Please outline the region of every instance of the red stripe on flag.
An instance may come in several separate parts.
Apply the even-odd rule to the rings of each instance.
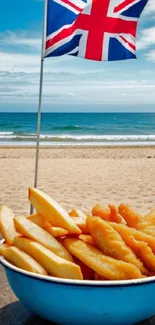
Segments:
[[[131,43],[122,36],[119,37],[126,43],[135,51],[136,51],[136,49],[135,45]]]
[[[75,29],[75,25],[74,23],[71,27],[67,28],[65,28],[60,32],[52,38],[46,41],[46,50],[58,42],[70,36],[74,33]]]
[[[123,9],[125,9],[125,6],[127,6],[131,4],[133,4],[134,0],[125,0],[124,2],[115,7],[114,12],[115,13]]]
[[[81,12],[83,9],[77,6],[68,0],[61,0],[62,2],[68,5],[69,5],[76,10]]]

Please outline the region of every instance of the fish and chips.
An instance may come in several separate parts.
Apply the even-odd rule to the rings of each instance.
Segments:
[[[46,276],[67,279],[102,281],[140,279],[155,275],[155,209],[152,209],[148,214],[143,216],[126,204],[122,203],[118,206],[110,204],[108,206],[96,205],[92,208],[92,212],[87,214],[78,209],[74,209],[68,213],[62,206],[49,196],[43,192],[35,188],[30,188],[28,196],[31,203],[34,207],[36,211],[34,214],[27,216],[14,215],[11,209],[4,205],[0,207],[0,232],[4,239],[4,243],[0,245],[0,254],[9,262],[17,267],[33,273],[40,274]]]

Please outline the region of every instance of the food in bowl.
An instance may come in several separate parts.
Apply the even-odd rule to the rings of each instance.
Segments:
[[[0,209],[0,230],[5,242],[0,245],[0,254],[8,261],[19,268],[33,273],[51,277],[84,281],[86,280],[103,281],[122,280],[141,279],[155,275],[155,210],[152,210],[147,216],[142,216],[125,204],[121,204],[117,207],[111,204],[107,207],[97,205],[92,208],[92,213],[87,214],[77,209],[75,209],[68,213],[60,204],[46,194],[39,190],[34,188],[29,188],[29,200],[37,212],[29,216],[15,216],[9,207],[3,205]]]

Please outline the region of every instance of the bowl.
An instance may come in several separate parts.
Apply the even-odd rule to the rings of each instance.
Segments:
[[[34,274],[18,268],[7,262],[4,258],[0,256],[0,262],[4,267],[8,281],[14,293],[21,303],[35,314],[40,316],[54,323],[68,325],[81,325],[85,324],[94,325],[129,325],[137,323],[151,317],[155,314],[155,277],[146,278],[144,279],[121,281],[86,281],[62,279]]]

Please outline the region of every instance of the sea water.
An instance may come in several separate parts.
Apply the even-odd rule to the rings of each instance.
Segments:
[[[40,141],[41,145],[102,145],[106,146],[111,145],[122,145],[126,146],[135,145],[155,145],[155,113],[42,113],[41,124],[41,130]],[[0,113],[0,145],[35,145],[37,129],[37,113]]]

